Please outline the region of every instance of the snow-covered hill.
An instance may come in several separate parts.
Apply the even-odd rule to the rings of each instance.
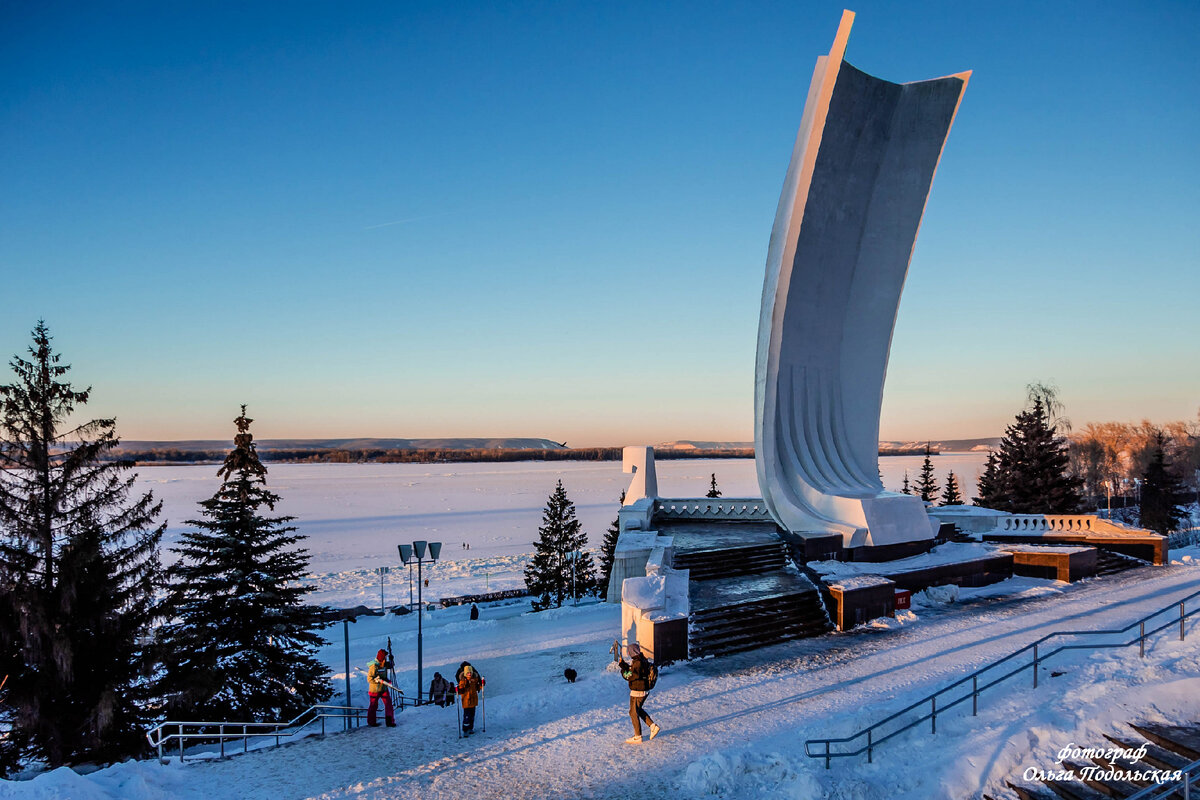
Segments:
[[[629,731],[625,685],[610,666],[608,649],[619,625],[619,609],[601,603],[528,615],[520,605],[486,607],[479,622],[468,621],[465,607],[435,611],[425,619],[425,681],[469,658],[487,678],[486,731],[464,741],[456,737],[453,709],[426,708],[403,712],[398,729],[369,729],[317,738],[220,762],[161,766],[152,761],[118,765],[81,778],[63,769],[25,783],[0,783],[0,797],[174,800],[332,798],[598,798],[729,797],[958,799],[994,791],[1029,767],[1050,767],[1056,751],[1068,744],[1102,744],[1101,734],[1128,720],[1185,721],[1200,713],[1200,622],[1192,622],[1186,643],[1166,634],[1139,660],[1137,650],[1087,652],[1047,663],[1038,689],[1019,679],[984,694],[978,718],[957,710],[939,718],[937,735],[915,730],[878,749],[871,765],[859,757],[835,762],[831,771],[803,754],[804,738],[846,734],[1057,628],[1115,628],[1200,588],[1200,551],[1174,552],[1175,564],[1072,585],[1026,579],[983,590],[965,590],[955,604],[944,606],[917,599],[913,613],[847,633],[786,644],[742,655],[667,667],[647,706],[665,733],[640,747],[622,744]],[[391,634],[405,688],[415,684],[414,619],[363,619],[350,628],[355,700],[364,698],[360,668]],[[340,628],[322,657],[342,674]],[[566,665],[579,671],[577,684],[561,678]],[[1001,589],[1015,594],[1015,599],[995,600]]]

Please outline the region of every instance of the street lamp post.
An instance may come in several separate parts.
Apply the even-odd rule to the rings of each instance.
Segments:
[[[574,605],[578,606],[578,595],[576,587],[576,564],[582,555],[581,551],[576,550],[568,553],[566,557],[570,560],[572,567],[572,595],[574,599]]]
[[[375,568],[380,577],[381,612],[386,616],[386,607],[384,597],[384,576],[390,572],[390,568],[386,566]]]
[[[422,703],[423,671],[423,644],[422,621],[423,608],[421,571],[424,561],[434,562],[438,559],[442,545],[440,542],[428,542],[422,541],[414,541],[411,545],[399,544],[398,549],[402,563],[409,564],[414,559],[417,565],[417,591],[418,595],[417,606],[418,621],[417,660],[418,671],[417,702],[418,706]],[[428,559],[425,558],[428,547]]]

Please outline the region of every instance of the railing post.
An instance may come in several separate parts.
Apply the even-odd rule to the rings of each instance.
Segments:
[[[1038,686],[1038,646],[1035,644],[1033,648],[1034,655],[1033,662],[1033,686],[1036,690]]]
[[[867,747],[868,757],[868,763],[872,763],[873,759],[872,744],[872,730],[868,729],[867,733],[868,749]]]
[[[224,724],[219,725],[220,756],[221,760],[225,758],[224,737]]]
[[[1145,640],[1144,621],[1139,624],[1140,632],[1139,640],[1140,646],[1140,655],[1143,659],[1145,656]]]
[[[1180,602],[1180,641],[1185,641],[1185,602]]]
[[[325,735],[325,716],[323,713],[320,718],[321,720],[321,736],[324,737]]]
[[[931,697],[931,733],[936,735],[936,718],[937,714],[936,709],[936,695]]]
[[[972,715],[977,716],[977,699],[978,695],[977,680],[977,675],[972,675],[972,682],[973,686],[972,695],[972,699],[973,703],[972,708]]]
[[[825,767],[827,770],[830,769],[830,744],[828,740],[825,743]]]
[[[248,752],[248,732],[247,725],[243,724],[243,745],[244,753]]]
[[[160,729],[159,733],[159,737],[157,745],[158,757],[160,762],[164,761],[163,760],[163,745],[162,732]]]
[[[184,758],[184,746],[183,725],[179,723],[178,730],[179,734],[180,754],[180,760],[182,765]]]

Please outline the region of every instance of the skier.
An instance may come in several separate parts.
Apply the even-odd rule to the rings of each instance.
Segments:
[[[461,698],[463,711],[462,722],[463,735],[470,736],[474,731],[474,721],[476,708],[479,703],[479,694],[486,682],[477,674],[469,663],[464,662],[457,688],[457,692]]]
[[[386,650],[380,649],[377,653],[375,658],[368,666],[368,694],[369,698],[368,715],[368,726],[378,727],[377,716],[377,708],[380,697],[384,698],[385,718],[387,727],[395,727],[393,706],[386,682],[388,663]]]
[[[479,619],[479,610],[476,604],[473,602],[470,611],[470,620],[474,621],[475,620]]]
[[[631,643],[626,648],[631,660],[627,663],[623,658],[619,663],[622,676],[629,682],[630,692],[630,701],[629,712],[633,725],[634,735],[624,741],[628,744],[639,744],[643,742],[640,720],[644,720],[649,726],[651,740],[660,732],[660,728],[645,711],[643,707],[649,688],[650,665],[642,653],[638,643]]]
[[[432,701],[439,706],[446,707],[453,703],[453,695],[454,689],[453,685],[442,676],[440,672],[436,672],[430,685],[429,694]]]

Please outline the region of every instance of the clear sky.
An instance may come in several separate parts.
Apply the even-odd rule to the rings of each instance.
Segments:
[[[753,361],[767,240],[816,56],[829,50],[843,5],[829,2],[529,3],[174,3],[16,3],[0,5],[0,354],[23,351],[36,319],[45,317],[78,382],[95,386],[91,413],[117,416],[125,439],[228,438],[238,403],[249,403],[259,437],[424,436],[546,436],[578,446],[694,439],[748,440],[752,437]],[[880,433],[891,440],[999,435],[1034,379],[1058,383],[1072,421],[1195,418],[1200,399],[1200,4],[1193,2],[859,2],[846,59],[877,76],[903,82],[974,70],[933,187],[899,312]]]

